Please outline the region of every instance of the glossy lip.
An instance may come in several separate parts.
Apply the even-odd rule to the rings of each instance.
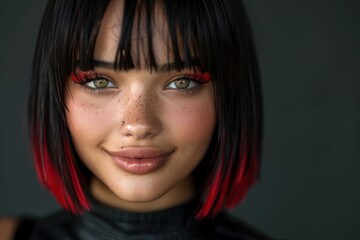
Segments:
[[[111,157],[114,162],[122,169],[127,172],[135,174],[144,174],[152,172],[160,168],[169,158],[173,151],[164,151],[157,148],[147,147],[128,147],[118,151],[106,151]]]

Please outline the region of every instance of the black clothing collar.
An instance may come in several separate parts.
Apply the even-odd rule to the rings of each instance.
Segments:
[[[204,220],[200,221],[196,220],[195,215],[197,201],[193,201],[170,209],[154,212],[146,213],[132,213],[112,208],[104,205],[92,199],[92,210],[82,215],[73,215],[63,210],[49,216],[37,219],[29,218],[22,218],[13,240],[62,240],[66,239],[103,240],[113,240],[117,239],[124,240],[151,240],[155,239],[162,240],[198,240],[202,239],[211,240],[232,240],[236,239],[247,240],[267,240],[272,239],[243,222],[230,216],[224,212],[220,213],[215,219]]]
[[[196,206],[194,201],[168,209],[154,212],[146,212],[142,213],[128,212],[112,208],[102,204],[92,198],[92,210],[85,213],[83,217],[79,220],[84,229],[84,230],[101,239],[175,239],[200,239],[204,238],[205,230],[207,224],[204,222],[199,222],[195,217],[195,210]]]

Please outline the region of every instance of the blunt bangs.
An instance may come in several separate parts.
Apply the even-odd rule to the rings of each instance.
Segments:
[[[165,15],[165,20],[168,28],[166,34],[169,36],[163,36],[168,46],[168,63],[171,63],[171,70],[175,69],[180,71],[185,68],[196,68],[202,71],[208,71],[211,64],[211,59],[217,59],[217,56],[213,49],[222,49],[224,45],[228,43],[228,30],[223,29],[222,23],[214,19],[214,14],[227,14],[224,12],[216,12],[210,11],[203,15],[204,9],[212,10],[223,7],[215,1],[181,1],[167,0],[163,1],[155,0],[139,0],[137,1],[125,0],[122,21],[118,24],[121,29],[119,42],[115,58],[113,62],[113,68],[120,71],[145,68],[156,71],[159,66],[155,59],[155,52],[153,48],[154,26],[156,24],[156,9]],[[62,55],[58,60],[71,67],[71,71],[78,67],[83,70],[93,70],[95,66],[94,52],[99,30],[104,13],[111,1],[102,2],[99,8],[100,3],[92,4],[84,0],[79,9],[74,9],[73,16],[69,22],[74,22],[73,26],[65,25],[63,26],[69,28],[65,31],[70,34],[69,38],[62,39],[65,41],[64,47],[68,48],[69,55]],[[146,49],[143,51],[145,56],[140,56],[140,42],[144,37],[146,40]],[[147,58],[145,65],[141,65],[140,60],[141,57]],[[222,16],[221,19],[226,18],[226,16]]]
[[[217,124],[211,145],[204,159],[193,173],[199,194],[199,206],[197,215],[199,219],[215,215],[225,207],[235,207],[238,202],[244,199],[248,189],[258,178],[262,136],[262,101],[259,71],[250,27],[242,3],[235,0],[125,0],[122,20],[118,23],[121,30],[117,51],[113,63],[113,69],[117,71],[146,68],[152,71],[157,71],[156,53],[153,48],[153,29],[158,8],[164,15],[167,28],[168,56],[168,63],[176,70],[191,68],[210,73],[213,81],[217,119]],[[63,99],[67,93],[67,80],[72,72],[79,68],[85,71],[94,69],[96,64],[94,57],[96,43],[104,15],[112,1],[106,0],[50,0],[44,14],[35,53],[28,112],[29,124],[35,164],[39,179],[54,195],[64,208],[74,213],[81,213],[91,208],[87,199],[89,178],[91,174],[82,163],[73,147],[65,116],[66,107]],[[146,48],[142,52],[144,56],[140,56],[140,38],[132,38],[133,34],[140,36],[140,27],[146,34]],[[145,65],[138,60],[142,57],[146,59]]]

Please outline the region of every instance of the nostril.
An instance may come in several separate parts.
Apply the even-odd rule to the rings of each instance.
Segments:
[[[140,139],[148,137],[154,134],[155,134],[152,127],[150,125],[136,124],[128,124],[124,127],[123,128],[123,134],[128,137],[132,137],[136,139]]]

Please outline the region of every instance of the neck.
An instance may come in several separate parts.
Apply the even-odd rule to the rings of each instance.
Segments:
[[[194,198],[196,193],[192,177],[190,175],[185,179],[176,185],[171,189],[163,195],[153,200],[144,202],[133,202],[127,201],[118,196],[109,189],[104,183],[94,176],[93,176],[91,180],[90,187],[90,191],[93,197],[98,201],[108,206],[127,211],[132,212],[150,212],[157,211],[170,208],[190,201]]]

